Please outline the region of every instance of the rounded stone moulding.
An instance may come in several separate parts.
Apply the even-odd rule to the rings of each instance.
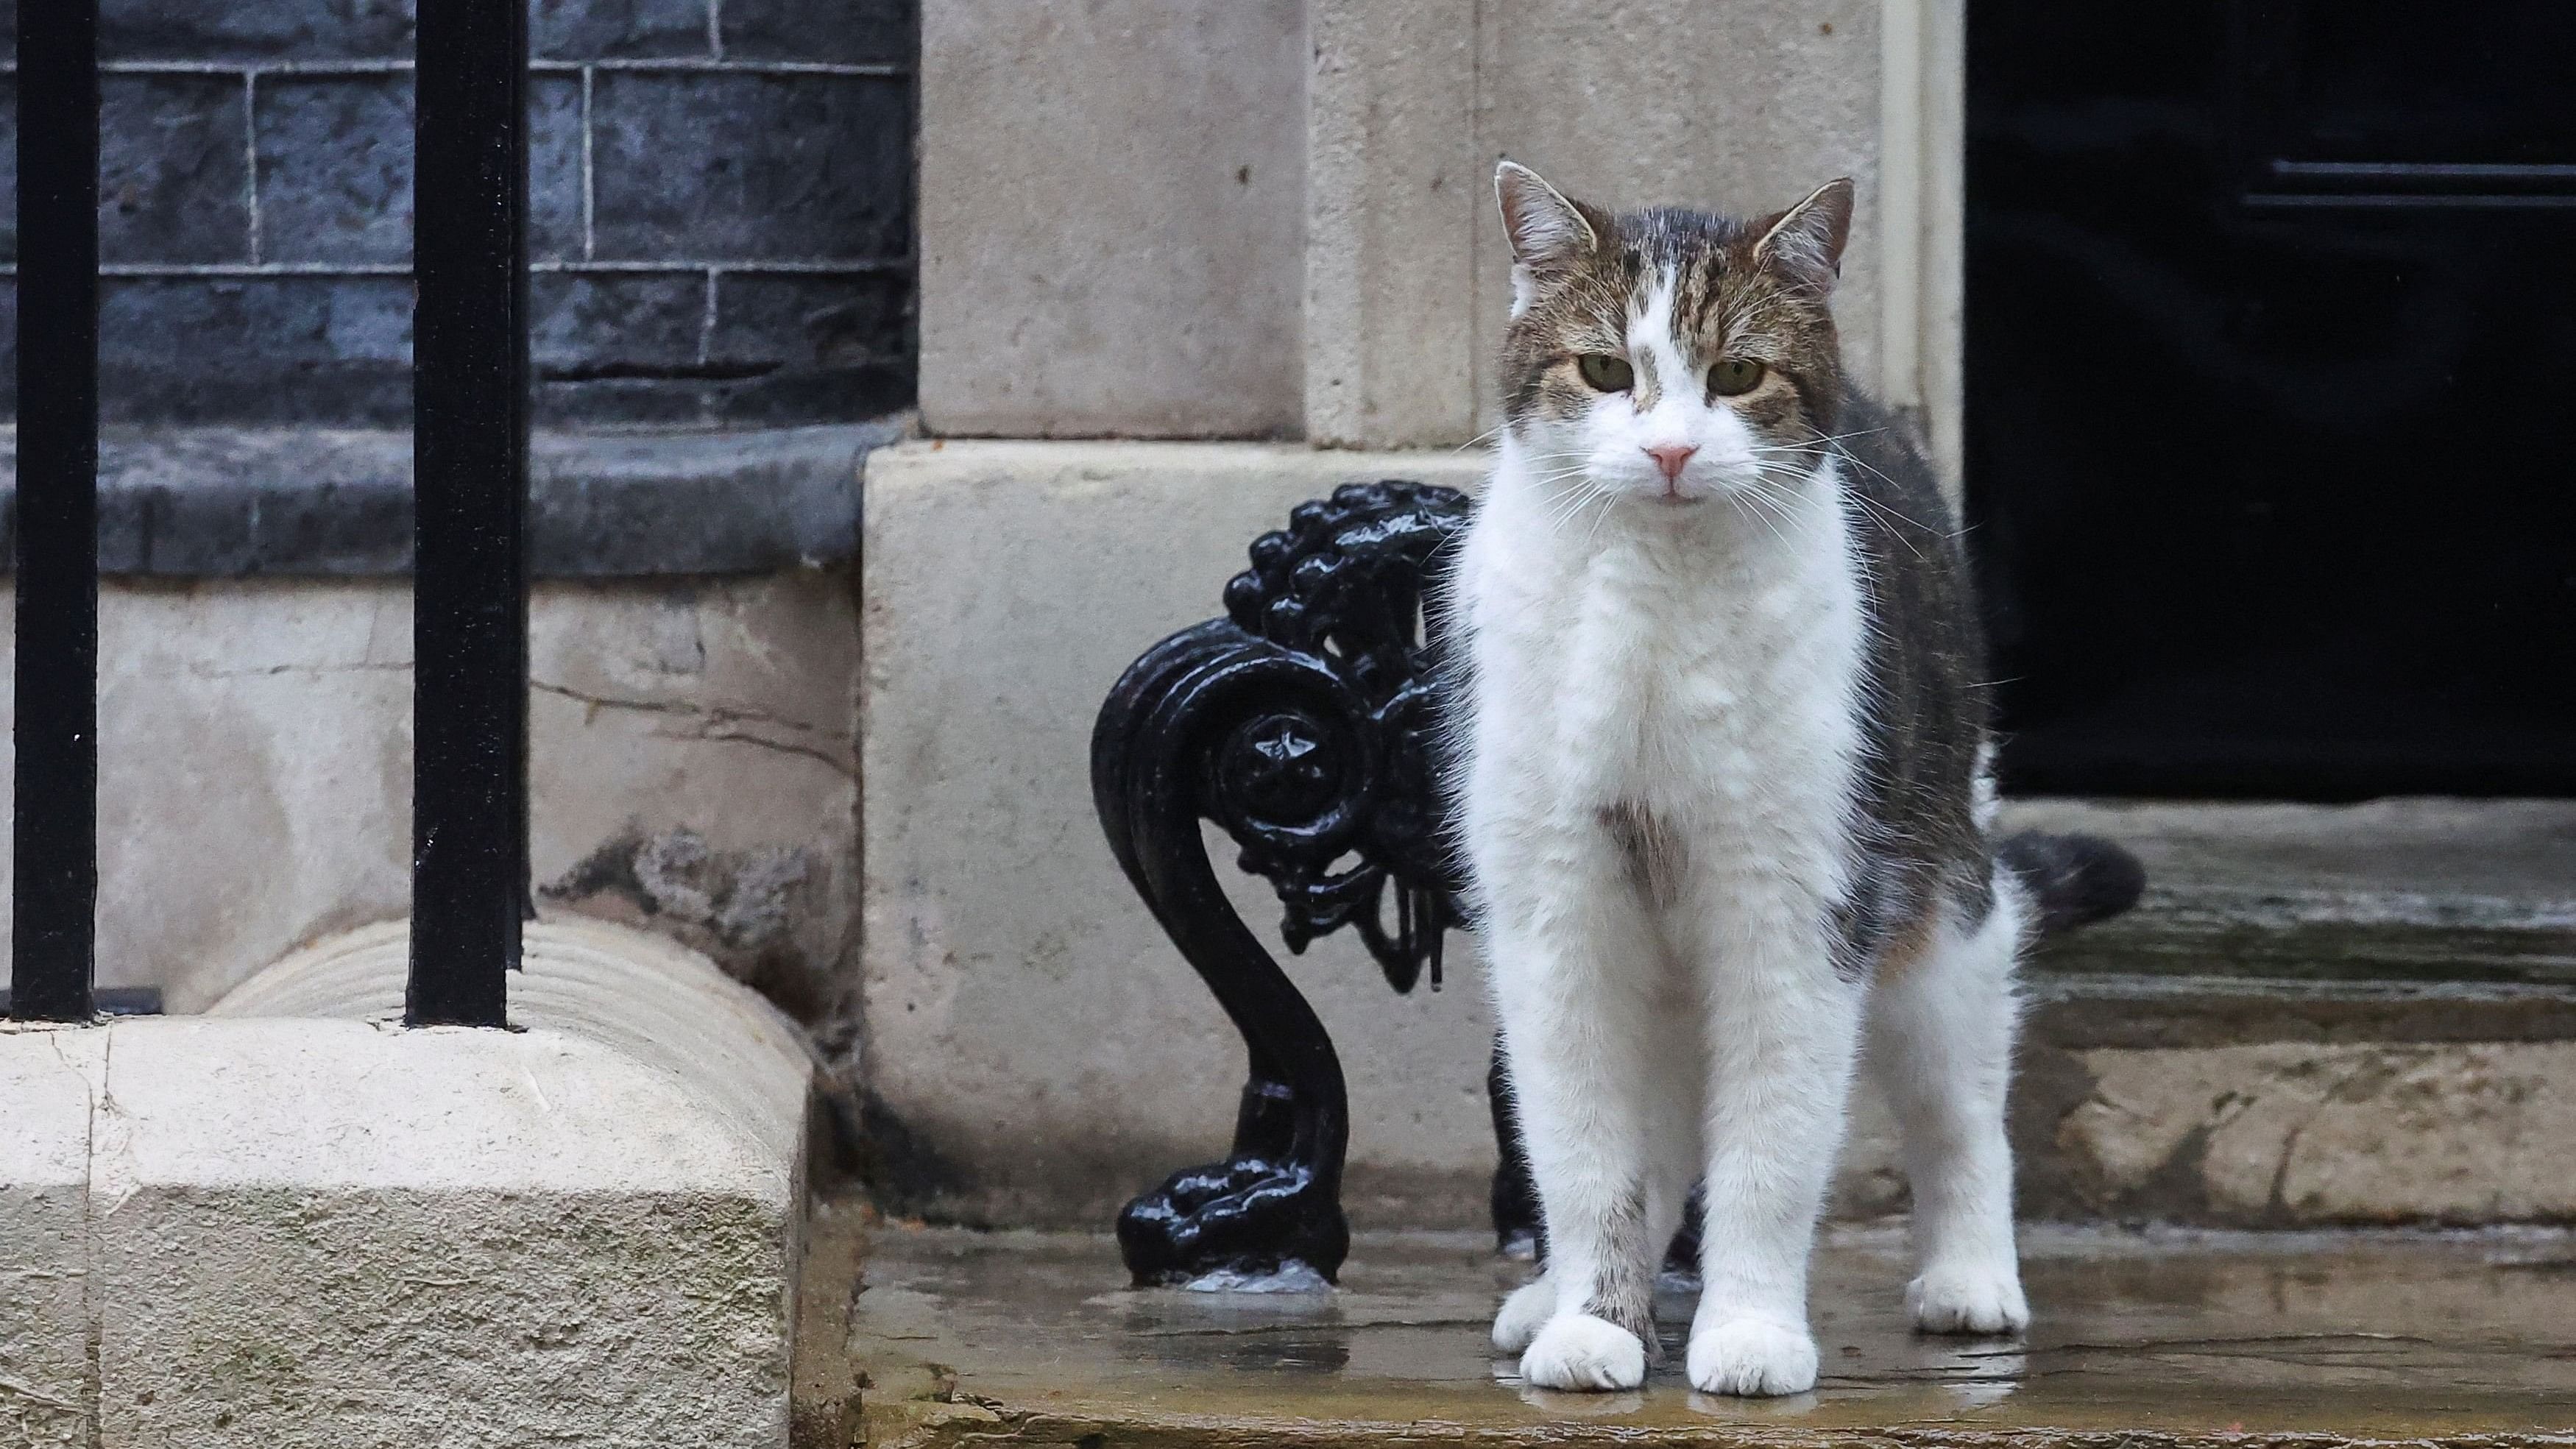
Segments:
[[[642,1065],[678,1076],[691,1096],[774,1163],[799,1162],[813,1068],[811,1050],[799,1029],[775,1007],[695,951],[647,932],[571,915],[528,922],[523,937],[522,968],[509,976],[507,1017],[510,1027],[556,1031],[598,1042]],[[208,1016],[354,1019],[391,1024],[401,1019],[409,953],[408,920],[360,927],[291,953],[242,982],[208,1009]]]

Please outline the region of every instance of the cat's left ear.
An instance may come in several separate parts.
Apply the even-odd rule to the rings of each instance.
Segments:
[[[1849,178],[1838,178],[1817,189],[1802,201],[1762,223],[1754,251],[1756,261],[1827,291],[1839,277],[1840,260],[1848,239],[1855,199],[1854,184]]]

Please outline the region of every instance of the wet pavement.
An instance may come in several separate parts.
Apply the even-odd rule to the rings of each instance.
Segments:
[[[1906,1330],[1901,1304],[1906,1258],[1901,1232],[1877,1227],[1829,1231],[1819,1259],[1813,1309],[1826,1375],[1815,1394],[1761,1403],[1694,1394],[1679,1373],[1690,1295],[1664,1295],[1665,1360],[1639,1394],[1569,1395],[1527,1389],[1485,1340],[1492,1309],[1528,1272],[1468,1234],[1362,1235],[1334,1292],[1254,1294],[1130,1289],[1107,1237],[875,1227],[865,1233],[863,1281],[849,1324],[867,1442],[882,1446],[1118,1445],[1387,1444],[2011,1442],[2018,1445],[2414,1441],[2576,1445],[2576,1236],[2541,1230],[2412,1235],[2133,1233],[2110,1229],[2034,1229],[2024,1238],[2025,1274],[2037,1322],[2027,1342],[1921,1339]]]

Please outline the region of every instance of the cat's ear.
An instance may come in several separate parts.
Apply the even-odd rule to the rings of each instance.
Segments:
[[[1827,291],[1839,276],[1840,261],[1848,239],[1854,206],[1854,183],[1848,178],[1839,178],[1825,184],[1789,209],[1756,224],[1760,233],[1754,249],[1755,261]]]
[[[1500,162],[1495,177],[1496,197],[1515,265],[1540,274],[1566,269],[1599,244],[1599,234],[1581,206],[1560,193],[1534,171],[1509,161]]]

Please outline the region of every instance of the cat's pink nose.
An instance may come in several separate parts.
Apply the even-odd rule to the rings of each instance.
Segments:
[[[1677,481],[1684,466],[1698,450],[1695,445],[1667,445],[1646,447],[1642,450],[1655,460],[1666,481]]]

